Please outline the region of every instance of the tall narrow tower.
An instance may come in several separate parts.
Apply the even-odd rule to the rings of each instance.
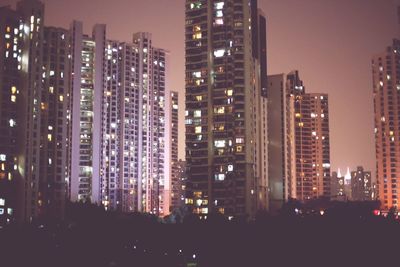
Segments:
[[[209,213],[217,212],[230,216],[253,216],[258,209],[266,208],[267,180],[266,165],[267,157],[266,148],[262,146],[266,139],[266,131],[262,128],[266,126],[266,98],[265,19],[257,8],[257,1],[236,1],[186,0],[186,153],[188,178],[186,203],[192,207],[194,213],[204,217]]]

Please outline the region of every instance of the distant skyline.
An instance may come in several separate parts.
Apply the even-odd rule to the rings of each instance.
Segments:
[[[400,0],[259,0],[259,6],[267,16],[268,66],[268,74],[287,73],[297,68],[308,92],[328,93],[330,100],[331,160],[333,172],[339,167],[343,170],[349,166],[352,170],[361,165],[375,173],[375,151],[374,138],[371,61],[373,55],[384,51],[394,37],[400,37],[400,26],[397,21],[396,6],[400,5]],[[116,0],[111,2],[106,0],[91,0],[43,0],[46,6],[45,24],[49,26],[58,26],[68,28],[73,19],[84,21],[85,33],[91,33],[91,27],[97,23],[107,24],[107,38],[131,41],[133,32],[144,31],[151,32],[153,36],[153,45],[170,51],[171,89],[180,92],[180,133],[179,156],[184,159],[184,23],[184,0],[149,0],[145,1],[133,0]],[[14,5],[18,0],[0,0],[0,5]]]

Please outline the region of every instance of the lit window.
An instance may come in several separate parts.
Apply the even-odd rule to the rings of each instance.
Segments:
[[[49,91],[52,95],[54,92],[54,87],[50,86],[49,89]]]
[[[193,72],[193,76],[196,78],[201,78],[201,72],[199,71],[195,72]]]
[[[0,161],[6,161],[6,155],[4,154],[0,154]]]
[[[220,114],[224,114],[225,112],[225,107],[217,107],[219,108],[214,108],[214,113]]]
[[[242,152],[243,151],[243,147],[241,146],[237,146],[236,149],[237,152]]]
[[[228,171],[233,171],[233,165],[228,165]]]
[[[59,101],[62,102],[63,102],[63,98],[64,100],[63,95],[60,95],[59,97]]]
[[[236,144],[243,144],[244,142],[244,138],[236,138]]]
[[[200,126],[196,126],[195,129],[195,133],[201,133],[202,131],[202,127]]]
[[[225,3],[223,2],[216,2],[218,3],[214,3],[214,6],[216,10],[220,10],[223,9]]]
[[[224,181],[225,179],[225,174],[215,174],[215,180],[220,181]]]
[[[218,18],[216,19],[215,20],[215,25],[223,25],[224,24],[224,20],[222,18]]]
[[[3,215],[4,213],[4,209],[2,208],[0,208],[0,215]]]
[[[52,134],[48,134],[48,141],[50,141],[51,143],[52,139]]]
[[[295,116],[296,118],[300,118],[301,116],[301,114],[300,113],[296,113]]]
[[[316,136],[317,134],[314,130],[312,133],[312,136]]]
[[[10,119],[9,122],[10,127],[15,127],[16,125],[16,123],[14,119]]]
[[[215,140],[214,142],[214,146],[217,148],[222,148],[226,146],[226,140]]]
[[[190,5],[191,9],[197,9],[201,8],[201,5],[203,5],[199,2],[194,2],[196,3],[191,3]]]
[[[203,97],[200,95],[198,96],[196,96],[196,100],[198,101],[202,101]]]
[[[232,96],[233,95],[233,91],[234,90],[230,89],[226,91],[226,95],[228,96]]]
[[[201,110],[195,110],[194,113],[194,117],[201,117]]]
[[[299,128],[300,127],[303,127],[305,125],[303,124],[305,123],[302,122],[298,123]]]
[[[50,72],[50,76],[54,76],[55,73],[52,69]]]
[[[0,199],[0,206],[5,206],[5,199],[1,198]]]
[[[17,90],[15,86],[12,86],[11,88],[11,92],[12,94],[16,94]]]
[[[218,49],[214,51],[214,56],[217,58],[224,56],[225,52],[225,49]]]
[[[200,32],[195,33],[193,35],[193,39],[197,40],[195,39],[201,39],[202,37],[202,33]]]

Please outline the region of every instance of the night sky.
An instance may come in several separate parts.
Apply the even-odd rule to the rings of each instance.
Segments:
[[[375,154],[374,139],[371,61],[372,55],[382,52],[391,43],[391,39],[400,35],[400,27],[397,23],[396,6],[400,4],[400,0],[259,0],[259,5],[267,15],[268,61],[268,74],[286,73],[297,68],[308,92],[317,92],[328,93],[330,98],[330,122],[332,170],[349,166],[352,170],[358,165],[363,165],[366,169],[375,171]],[[184,158],[184,0],[43,0],[46,5],[45,25],[68,27],[73,19],[83,20],[86,33],[91,33],[91,26],[96,23],[107,24],[107,38],[131,42],[133,32],[146,31],[153,33],[153,45],[170,51],[171,89],[177,90],[181,93],[180,126],[180,158]],[[15,4],[17,0],[0,0],[0,5]]]

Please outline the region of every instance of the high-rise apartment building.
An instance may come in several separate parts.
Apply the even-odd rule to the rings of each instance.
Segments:
[[[270,195],[270,211],[279,210],[285,199],[285,182],[287,167],[286,158],[286,145],[287,143],[285,131],[286,116],[286,94],[285,90],[286,86],[286,74],[278,74],[276,75],[269,75],[267,79],[268,83],[268,144],[269,164],[268,171],[268,176]]]
[[[378,184],[379,196],[383,208],[388,209],[392,207],[398,207],[399,203],[398,191],[400,190],[400,167],[397,162],[400,162],[400,132],[399,128],[400,122],[400,71],[400,40],[394,39],[392,45],[387,47],[385,51],[374,56],[372,62],[373,86],[374,99],[375,123],[376,162],[376,176]]]
[[[171,211],[178,208],[182,206],[182,184],[180,180],[180,176],[179,174],[180,168],[178,158],[178,118],[179,104],[178,106],[179,94],[175,91],[171,91],[170,96],[170,100],[171,104],[170,109],[171,115],[170,119],[171,121],[170,125],[171,133],[170,131],[171,137],[171,155],[170,159],[171,173],[171,185],[170,189],[171,201],[171,205],[170,209]]]
[[[101,201],[106,208],[121,210],[125,212],[139,211],[152,213],[163,216],[169,213],[169,198],[170,176],[168,162],[169,162],[170,140],[168,125],[170,119],[167,110],[170,105],[166,82],[167,54],[165,50],[153,47],[150,33],[136,33],[133,38],[133,42],[129,43],[114,41],[107,41],[105,52],[105,87],[103,95],[102,122],[101,180]]]
[[[185,4],[186,8],[186,121],[187,196],[186,203],[192,208],[193,212],[201,216],[207,216],[208,213],[217,212],[230,216],[254,216],[257,210],[267,208],[267,171],[266,124],[266,61],[265,18],[257,8],[257,1],[233,1],[187,0]]]
[[[373,200],[373,191],[371,177],[372,179],[371,172],[369,171],[364,171],[364,167],[358,166],[356,171],[352,171],[351,174],[352,199],[354,201],[369,201]]]
[[[71,154],[70,166],[71,172],[69,186],[69,194],[72,201],[90,201],[94,203],[100,203],[100,160],[101,138],[102,106],[104,83],[104,66],[105,36],[106,32],[105,25],[94,25],[92,37],[84,34],[82,22],[74,21],[71,26],[72,75],[71,106],[71,116],[72,120],[71,129]]]
[[[0,97],[1,101],[0,110],[1,131],[0,136],[0,221],[5,222],[15,219],[22,221],[30,221],[40,216],[51,216],[62,217],[65,197],[65,179],[68,168],[65,163],[67,156],[67,103],[69,95],[69,47],[68,32],[61,29],[44,27],[44,6],[42,2],[35,0],[23,0],[18,2],[16,10],[6,7],[0,8],[0,49],[1,55],[0,63],[2,67],[0,71]]]
[[[40,109],[41,117],[40,129],[41,133],[40,154],[40,171],[39,196],[38,203],[40,215],[47,216],[63,217],[66,198],[67,187],[69,180],[69,144],[70,116],[69,112],[70,86],[71,61],[70,50],[70,40],[69,31],[64,29],[52,27],[45,27],[44,31],[43,52],[43,71],[42,75],[43,87],[41,91],[41,105]]]
[[[290,198],[295,198],[302,201],[322,197],[331,197],[330,187],[331,183],[330,176],[329,122],[328,99],[326,94],[307,93],[297,70],[286,75],[282,74],[268,76],[269,87],[268,92],[268,113],[269,117],[268,124],[269,141],[268,145],[269,155],[269,182],[272,200],[279,203]]]
[[[342,176],[336,172],[332,172],[331,179],[331,200],[343,201],[347,199],[347,197],[345,193],[345,187],[344,180],[345,180],[343,176]]]

